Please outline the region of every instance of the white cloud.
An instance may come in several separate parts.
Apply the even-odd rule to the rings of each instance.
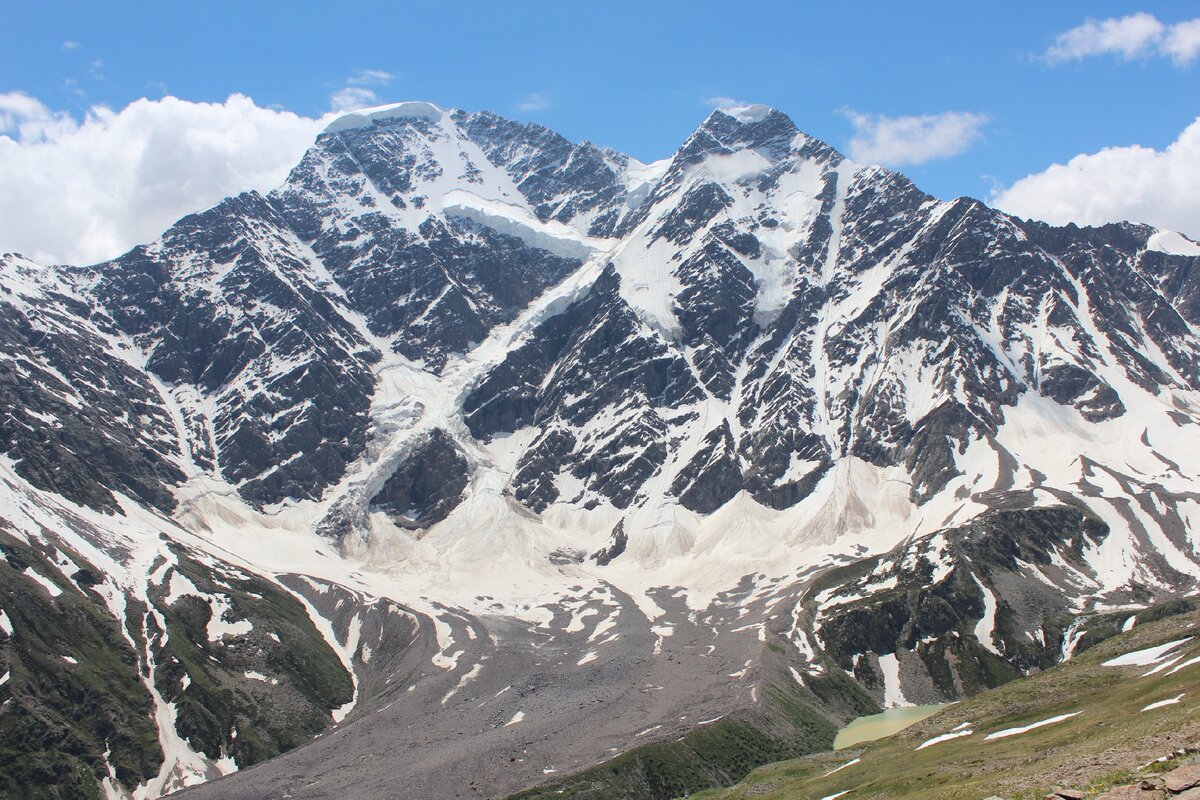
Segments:
[[[1171,27],[1161,47],[1162,51],[1171,57],[1178,66],[1186,65],[1200,56],[1200,17],[1192,20],[1181,22]]]
[[[1056,224],[1074,223],[1091,225],[1130,220],[1179,231],[1200,239],[1200,120],[1199,116],[1180,135],[1177,140],[1161,151],[1138,145],[1106,148],[1096,153],[1078,155],[1065,164],[1054,164],[1044,171],[1022,178],[1009,187],[993,193],[992,204],[1007,212]]]
[[[360,68],[344,80],[345,86],[332,93],[330,97],[330,107],[332,112],[342,112],[380,105],[380,98],[371,86],[385,86],[395,80],[396,75],[382,70]]]
[[[49,139],[67,132],[75,128],[76,124],[68,113],[52,111],[35,98],[20,92],[0,93],[0,134],[10,133],[15,134],[21,141],[30,142]]]
[[[1044,60],[1052,64],[1078,60],[1101,55],[1117,55],[1127,60],[1154,55],[1168,56],[1179,66],[1184,66],[1200,55],[1200,18],[1184,21],[1170,25],[1163,23],[1152,14],[1140,12],[1129,15],[1098,20],[1090,18],[1080,25],[1056,36],[1054,42],[1043,55]]]
[[[701,102],[706,105],[716,109],[724,109],[742,107],[750,105],[749,103],[727,96],[710,96],[701,98]]]
[[[95,105],[81,122],[23,93],[0,93],[0,229],[0,252],[17,251],[44,262],[87,263],[114,257],[136,244],[152,240],[177,219],[247,189],[267,190],[279,184],[327,121],[257,106],[249,97],[233,94],[223,103],[193,103],[173,97],[139,100],[118,111]]]
[[[347,86],[333,93],[330,98],[330,109],[335,112],[342,112],[374,106],[379,104],[379,99],[376,93],[369,88],[358,86]]]
[[[882,164],[893,167],[909,164],[919,164],[960,154],[982,136],[982,127],[989,120],[985,114],[951,111],[935,114],[890,117],[860,113],[849,108],[843,111],[855,128],[855,134],[848,143],[848,155],[855,161]]]
[[[352,86],[387,85],[395,79],[395,75],[382,70],[372,69],[359,69],[354,74],[347,78],[346,83]]]
[[[80,46],[79,42],[72,40],[66,40],[61,43],[61,48],[65,50],[72,50],[76,49]]]
[[[1119,54],[1128,59],[1143,55],[1151,50],[1162,36],[1164,28],[1163,24],[1151,14],[1143,12],[1122,17],[1097,20],[1089,18],[1082,24],[1056,36],[1054,43],[1046,52],[1044,58],[1053,63],[1081,59],[1092,56],[1106,54]]]
[[[517,104],[517,108],[522,111],[537,111],[549,108],[552,104],[546,93],[542,92],[534,92],[527,95]]]

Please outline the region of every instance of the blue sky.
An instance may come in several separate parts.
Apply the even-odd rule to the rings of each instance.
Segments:
[[[54,112],[82,119],[97,104],[117,111],[142,96],[222,103],[232,92],[249,96],[258,105],[316,118],[329,110],[333,96],[377,97],[379,102],[418,99],[540,122],[575,140],[587,138],[650,161],[670,154],[721,98],[767,103],[787,112],[801,128],[845,151],[888,119],[961,112],[970,128],[944,155],[896,163],[923,188],[943,198],[966,194],[987,199],[992,191],[1078,155],[1116,146],[1168,147],[1200,115],[1200,58],[1173,59],[1164,49],[1172,25],[1200,16],[1200,5],[1181,2],[918,2],[805,3],[797,2],[368,2],[112,3],[0,2],[0,91],[27,95]],[[1046,59],[1057,38],[1084,21],[1152,14],[1164,28],[1156,43],[1101,45],[1111,51]]]

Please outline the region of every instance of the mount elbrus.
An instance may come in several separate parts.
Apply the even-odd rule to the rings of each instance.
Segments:
[[[1088,644],[1088,619],[1195,591],[1200,568],[1200,247],[1178,234],[1133,224],[1061,228],[1015,219],[970,199],[940,202],[891,170],[854,163],[765,106],[714,111],[671,158],[653,164],[494,115],[408,103],[346,115],[326,128],[278,190],[230,197],[108,264],[46,267],[9,254],[0,266],[0,791],[52,797],[152,797],[223,776],[185,798],[500,797],[546,783],[575,797],[665,797],[738,779],[757,763],[826,748],[841,722],[884,705],[954,700],[1062,660]],[[562,780],[605,761],[617,778]]]

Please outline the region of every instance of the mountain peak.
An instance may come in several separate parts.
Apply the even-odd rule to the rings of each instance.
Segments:
[[[686,164],[710,154],[726,154],[748,149],[758,150],[772,160],[782,159],[801,151],[819,152],[825,158],[840,157],[832,147],[802,132],[788,115],[770,106],[759,104],[717,108],[701,124],[677,153],[680,163]]]
[[[750,124],[761,122],[771,115],[783,113],[772,107],[762,104],[748,104],[735,106],[719,107],[714,110],[713,114],[722,114],[743,123]]]

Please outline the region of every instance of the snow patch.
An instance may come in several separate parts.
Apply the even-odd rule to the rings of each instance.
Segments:
[[[333,133],[369,126],[376,121],[406,117],[423,119],[437,122],[442,120],[447,112],[431,103],[421,101],[410,101],[368,108],[355,111],[342,115],[328,124],[323,133]]]
[[[475,663],[471,669],[460,678],[456,685],[443,696],[440,702],[443,706],[456,694],[479,675],[482,669],[482,663]]]
[[[973,579],[983,594],[984,600],[984,615],[975,626],[974,633],[980,644],[995,655],[1002,655],[994,643],[995,616],[997,608],[997,600],[991,590],[982,583],[976,575],[972,574]]]
[[[63,590],[57,585],[37,572],[31,567],[27,567],[24,571],[25,575],[43,586],[53,599],[63,594]]]
[[[1082,626],[1082,620],[1077,619],[1070,624],[1064,634],[1060,661],[1065,662],[1071,659],[1081,640],[1087,632]]]
[[[248,620],[242,619],[227,621],[233,610],[230,598],[223,594],[216,594],[209,597],[211,615],[207,625],[207,634],[210,642],[216,643],[227,637],[234,637],[247,634],[253,629],[253,625]]]
[[[1160,230],[1148,238],[1146,246],[1147,250],[1155,251],[1170,255],[1195,257],[1200,255],[1200,245],[1186,238],[1178,232],[1167,230]]]
[[[246,678],[274,685],[278,685],[279,681],[277,678],[271,677],[256,671],[246,671],[243,673]]]
[[[923,742],[914,749],[918,751],[937,744],[955,739],[973,735],[974,731],[969,728],[962,728],[962,729],[954,731],[931,738]]]
[[[1183,669],[1200,663],[1200,656],[1196,656],[1173,667],[1165,674],[1171,675]]]
[[[897,655],[893,653],[878,657],[879,664],[884,680],[884,698],[883,707],[888,708],[913,706],[913,704],[905,698],[901,686],[899,671],[899,663]]]
[[[985,741],[992,741],[1026,733],[1033,730],[1058,723],[1064,721],[1080,714],[1082,712],[1073,712],[1060,715],[1019,727],[1004,729],[990,734],[985,737]]]
[[[855,758],[851,760],[839,766],[838,766],[824,774],[823,777],[827,777],[856,764],[861,762],[861,758]]]
[[[205,595],[191,580],[177,570],[173,570],[171,574],[168,593],[165,599],[166,606],[171,606],[178,600],[185,596],[189,595],[203,598]]]
[[[1102,665],[1108,667],[1131,666],[1148,666],[1156,664],[1165,659],[1169,653],[1192,639],[1192,636],[1182,639],[1169,642],[1153,647],[1131,652],[1105,661]]]
[[[1180,703],[1186,693],[1180,693],[1180,694],[1172,698],[1167,699],[1148,704],[1140,712],[1145,712],[1172,705]]]

